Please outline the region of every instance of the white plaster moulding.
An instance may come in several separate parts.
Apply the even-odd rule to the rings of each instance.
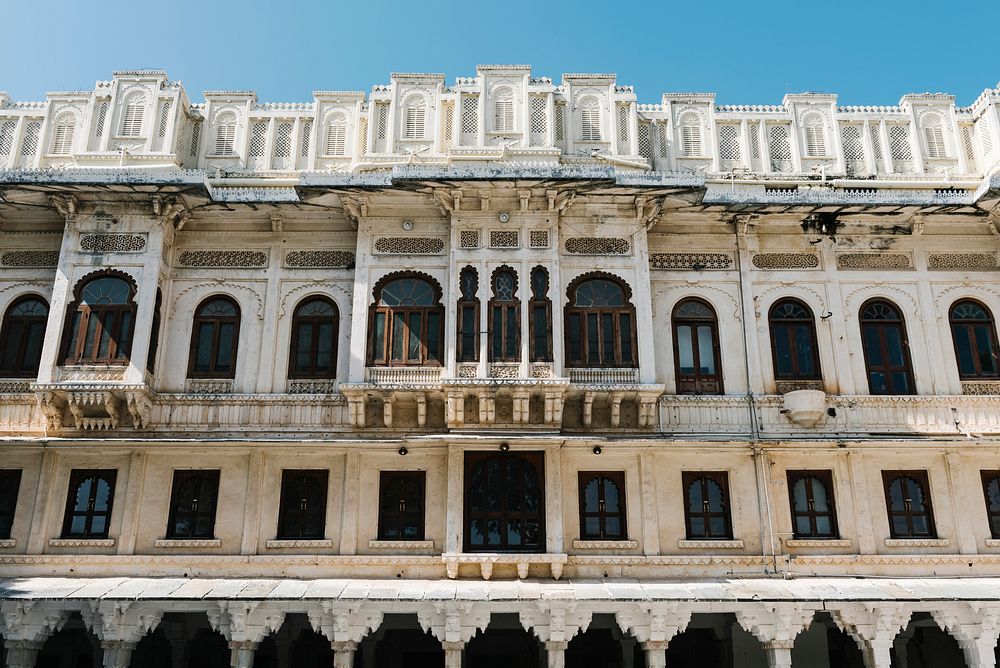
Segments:
[[[16,548],[16,539],[12,538],[0,540],[0,548]]]
[[[678,549],[701,549],[712,550],[719,549],[732,550],[744,548],[744,543],[742,539],[726,540],[690,540],[682,539],[678,541]]]
[[[188,549],[209,548],[216,548],[221,547],[221,539],[157,539],[154,543],[155,548],[164,548],[173,549],[184,548]]]
[[[116,543],[116,538],[96,539],[72,538],[51,538],[47,544],[51,547],[113,547]]]
[[[851,547],[851,540],[847,539],[785,539],[784,544],[790,548],[817,548],[840,547]]]
[[[625,550],[636,549],[640,546],[637,540],[595,540],[575,539],[572,544],[573,548],[579,550]]]
[[[290,540],[276,539],[266,541],[266,549],[299,549],[322,548],[333,548],[333,541],[330,539],[296,539]]]
[[[368,545],[370,549],[377,550],[426,550],[431,551],[435,549],[434,540],[369,540]]]
[[[948,547],[951,542],[947,539],[898,539],[886,538],[884,542],[887,547]]]
[[[988,538],[984,542],[985,547],[995,548],[1000,547],[1000,539]]]

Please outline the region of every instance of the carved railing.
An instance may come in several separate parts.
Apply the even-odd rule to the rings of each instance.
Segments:
[[[367,367],[365,373],[366,382],[383,384],[434,383],[441,381],[442,367]]]
[[[567,370],[572,383],[603,385],[608,384],[637,384],[639,377],[639,370],[635,368],[578,368]]]

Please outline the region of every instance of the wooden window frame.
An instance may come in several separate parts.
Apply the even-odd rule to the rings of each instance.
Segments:
[[[378,498],[378,540],[416,540],[421,541],[425,539],[426,523],[426,472],[413,470],[407,471],[392,470],[394,471],[382,470],[380,476]],[[418,510],[405,510],[405,498],[398,501],[399,510],[391,513],[384,510],[387,501],[388,487],[396,479],[416,481],[419,492]],[[404,530],[407,525],[408,519],[419,517],[419,522],[414,524],[419,528],[415,536],[406,536]],[[393,536],[388,530],[393,525],[397,533]]]
[[[795,539],[837,539],[839,535],[832,471],[828,470],[790,470],[786,471],[793,535]],[[807,502],[808,508],[804,511],[797,511],[794,490],[795,484],[800,480],[807,480],[815,479],[825,486],[829,511],[816,511],[813,505],[813,488],[811,484],[806,485]],[[818,531],[817,518],[827,516],[830,522],[830,532],[824,535]],[[810,533],[799,533],[798,528],[798,520],[801,516],[809,519]]]
[[[61,365],[94,365],[123,366],[128,365],[136,326],[137,305],[135,301],[137,286],[133,278],[126,273],[114,270],[103,270],[86,275],[78,281],[74,290],[74,301],[68,305],[64,325],[61,360]],[[92,306],[82,302],[82,294],[87,285],[103,278],[114,278],[124,281],[128,287],[129,294],[124,304],[99,304]],[[112,319],[111,333],[106,357],[97,357],[105,330],[104,322],[109,315]],[[86,350],[87,333],[91,318],[97,318],[90,352]],[[119,343],[123,333],[123,319],[125,315],[129,316],[128,335],[120,357]]]
[[[553,340],[552,329],[552,302],[548,295],[550,287],[548,269],[540,265],[532,268],[530,275],[530,284],[531,296],[528,303],[529,337],[529,362],[553,362],[552,344]],[[540,310],[544,314],[545,326],[544,336],[545,340],[545,351],[540,355],[535,346],[538,335],[535,313]],[[534,289],[535,277],[538,272],[544,275],[545,289],[537,295]]]
[[[959,376],[961,380],[983,380],[1000,378],[1000,348],[998,342],[994,318],[991,311],[985,304],[973,299],[963,298],[952,304],[949,308],[949,324],[951,332]],[[994,361],[994,373],[983,372],[980,360],[980,353],[977,339],[974,334],[976,327],[984,327],[989,335],[992,348],[989,352]],[[975,371],[971,374],[963,373],[960,363],[959,340],[957,334],[959,329],[964,330],[965,339],[970,347],[971,357]],[[987,319],[955,319],[953,315],[956,308],[965,303],[970,303],[982,309],[987,314]]]
[[[445,312],[441,300],[442,293],[439,283],[428,275],[418,272],[405,271],[388,274],[380,279],[373,290],[374,302],[370,307],[368,345],[368,362],[371,367],[402,367],[413,366],[438,367],[443,366],[445,321]],[[427,283],[432,289],[435,296],[435,304],[430,306],[410,307],[384,306],[380,305],[382,289],[391,283],[401,279],[412,279]],[[418,357],[409,359],[407,342],[410,336],[410,321],[413,314],[419,314],[421,327],[418,337],[420,343]],[[397,317],[402,315],[403,333],[403,356],[401,360],[393,360],[391,354],[393,336]],[[438,347],[436,359],[431,359],[428,346],[429,317],[432,313],[438,316]],[[385,320],[384,334],[381,341],[375,341],[375,321],[380,314]]]
[[[329,469],[282,469],[281,474],[277,532],[276,537],[280,540],[321,540],[325,538],[326,532],[327,508],[329,497]],[[294,477],[302,476],[309,478],[320,484],[323,491],[319,503],[318,518],[322,531],[317,535],[303,535],[302,530],[296,535],[289,533],[289,524],[293,518],[301,528],[303,524],[307,511],[300,508],[296,509],[289,507],[290,498],[288,496]]]
[[[287,378],[292,379],[335,379],[337,375],[337,366],[339,350],[339,336],[340,314],[336,303],[328,297],[321,295],[312,295],[301,300],[293,312]],[[317,371],[317,363],[319,333],[320,327],[324,324],[332,324],[331,364],[329,371]],[[305,371],[298,370],[296,361],[298,356],[299,332],[301,327],[311,327],[312,332],[309,368]],[[333,316],[303,316],[299,313],[305,306],[314,301],[322,301],[333,308]]]
[[[989,484],[995,480],[1000,486],[1000,470],[981,470],[981,476],[987,515],[987,520],[989,524],[992,539],[1000,539],[1000,509],[994,511],[990,506],[989,489]]]
[[[605,540],[624,541],[628,539],[625,476],[625,471],[578,471],[578,481],[580,536],[582,540]],[[606,483],[617,486],[619,498],[619,512],[608,512],[605,508]],[[598,511],[587,511],[585,495],[586,487],[596,479],[598,483]],[[616,535],[609,535],[606,528],[606,522],[609,517],[618,517],[620,530]],[[597,534],[589,534],[586,529],[588,518],[598,518],[599,529]]]
[[[161,326],[162,291],[157,287],[150,333],[150,342],[147,350],[146,369],[150,374],[154,374],[159,342]]]
[[[564,311],[565,367],[570,368],[639,368],[638,351],[636,310],[631,301],[631,289],[625,281],[617,276],[603,272],[592,272],[581,275],[572,281],[567,290],[568,301]],[[604,280],[614,283],[622,290],[624,303],[621,307],[595,306],[575,306],[577,289],[592,280]],[[588,316],[596,316],[598,350],[596,362],[590,361],[590,343],[587,331]],[[627,315],[631,323],[629,337],[632,355],[630,360],[623,359],[622,346],[621,321],[622,315]],[[612,324],[613,358],[611,365],[603,361],[605,357],[604,343],[607,338],[604,329],[605,316],[610,316]],[[581,355],[579,360],[570,359],[572,328],[570,323],[577,320]]]
[[[220,481],[220,469],[199,470],[177,469],[173,471],[173,476],[167,529],[165,537],[169,539],[212,539],[215,535],[214,531],[218,505]],[[196,508],[192,510],[180,510],[178,495],[181,487],[188,481],[199,477],[204,479],[210,484],[214,485],[214,493],[210,504],[206,509]],[[188,519],[190,528],[187,533],[177,532],[177,519]],[[196,529],[198,519],[208,517],[208,531],[200,534]]]
[[[545,461],[544,452],[540,451],[497,452],[467,451],[464,455],[463,539],[465,552],[542,553],[546,552],[545,525],[546,500],[545,495]],[[507,512],[507,498],[501,497],[498,512],[481,511],[475,518],[472,514],[470,494],[473,467],[494,458],[505,460],[520,459],[534,466],[538,474],[537,482],[539,501],[538,513],[529,513],[525,511],[519,513]],[[507,543],[507,524],[511,519],[528,520],[536,520],[538,524],[538,540],[536,545],[510,547]],[[496,519],[500,521],[502,542],[499,546],[486,544],[475,547],[471,542],[471,522],[476,519]]]
[[[859,310],[859,322],[869,393],[873,395],[884,396],[904,396],[916,394],[916,389],[908,339],[906,322],[901,310],[894,302],[881,298],[875,298],[866,301]],[[884,393],[875,393],[872,387],[872,369],[865,330],[867,326],[877,327],[880,350],[882,356],[883,364],[880,370],[886,374],[886,386],[888,391]],[[889,365],[889,344],[885,333],[887,325],[898,325],[900,332],[900,339],[904,361],[904,368],[894,368]],[[867,308],[876,303],[882,303],[893,308],[898,315],[898,320],[864,318],[864,314]],[[909,391],[905,393],[895,392],[892,381],[892,374],[901,371],[905,373]]]
[[[0,531],[0,540],[10,540],[16,513],[20,484],[23,473],[22,469],[0,469],[0,497],[4,502],[0,507],[0,527],[6,527],[7,531]],[[7,510],[3,509],[6,504]]]
[[[491,287],[492,295],[488,302],[488,352],[487,356],[489,362],[521,362],[521,302],[517,295],[519,284],[519,279],[517,271],[508,265],[502,265],[493,271],[491,279]],[[509,273],[513,279],[512,296],[511,300],[500,300],[497,296],[497,280],[503,273]],[[513,318],[513,342],[511,343],[507,335],[511,329],[510,322]],[[498,318],[500,323],[499,333],[496,326]],[[495,349],[499,343],[499,352]],[[513,353],[508,352],[513,347]]]
[[[116,487],[117,469],[71,469],[70,478],[61,536],[65,538],[98,539],[104,539],[108,538],[113,510]],[[96,500],[97,484],[92,484],[87,510],[78,512],[74,510],[77,491],[84,482],[91,477],[98,479],[104,479],[110,489],[106,512],[93,510],[93,506]],[[73,519],[78,516],[83,516],[85,520],[85,527],[82,533],[71,533]],[[92,532],[92,526],[94,518],[102,515],[105,520],[105,527],[103,532]]]
[[[241,327],[242,313],[238,302],[230,296],[223,294],[216,294],[203,299],[196,308],[192,320],[192,327],[187,378],[208,378],[231,379],[235,377],[238,358],[239,340]],[[210,371],[200,371],[196,370],[200,326],[204,324],[211,324],[213,333],[210,348]],[[226,324],[234,324],[231,349],[229,370],[217,371],[218,355],[221,327]],[[219,300],[229,302],[236,311],[236,316],[202,316],[199,312],[210,303]]]
[[[815,319],[812,311],[806,303],[794,298],[783,298],[776,301],[769,310],[768,322],[771,341],[771,350],[774,376],[777,381],[802,380],[822,381],[822,375],[818,347]],[[783,374],[779,372],[778,354],[775,333],[780,328],[787,330],[787,339],[789,343],[790,356],[792,365],[792,372]],[[802,344],[796,335],[796,326],[808,325],[808,341],[804,342],[809,346],[814,372],[810,374],[799,370],[799,349]],[[808,318],[785,318],[775,319],[774,315],[776,310],[787,303],[792,303],[804,309],[808,314]]]
[[[459,297],[457,304],[456,331],[456,361],[470,363],[479,361],[480,331],[480,301],[478,297],[478,272],[473,266],[466,266],[460,271]],[[471,349],[467,350],[464,341],[466,333],[464,329],[466,311],[471,311],[473,325]],[[470,272],[475,282],[475,289],[472,297],[467,297],[463,291],[461,283]]]
[[[677,394],[690,395],[724,395],[724,377],[721,359],[721,349],[718,316],[713,306],[705,300],[697,297],[690,297],[679,300],[673,308],[671,318],[671,329]],[[709,324],[712,338],[713,356],[716,374],[701,374],[699,362],[701,358],[697,333],[697,326]],[[684,325],[691,327],[692,356],[695,371],[692,375],[681,373],[678,328]],[[709,309],[712,314],[711,318],[678,317],[677,313],[682,306],[690,302],[697,302]],[[713,392],[709,383],[714,383],[715,388]]]
[[[892,471],[882,471],[883,485],[891,539],[935,539],[937,535],[928,474],[926,470],[894,470]],[[923,494],[924,505],[927,510],[923,513],[914,513],[910,508],[905,508],[901,511],[893,511],[890,493],[890,487],[893,481],[909,477],[915,481]],[[926,515],[928,530],[927,534],[916,534],[913,529],[913,516]],[[893,518],[898,515],[905,517],[908,530],[908,534],[898,534],[895,529]]]
[[[732,514],[730,491],[728,480],[728,471],[682,471],[682,481],[686,539],[691,540],[733,540]],[[690,508],[689,490],[692,484],[699,483],[702,488],[703,508],[707,501],[707,488],[706,481],[710,480],[719,485],[722,491],[722,502],[723,510],[719,512],[704,510],[699,514],[705,523],[706,533],[702,534],[695,534],[692,529],[692,514]],[[710,520],[715,517],[722,517],[724,522],[725,534],[721,536],[713,536],[709,534]]]
[[[15,365],[9,369],[0,370],[0,376],[7,378],[32,378],[37,377],[40,365],[41,346],[39,348],[39,359],[34,361],[34,368],[30,368],[26,363],[26,349],[31,336],[31,328],[40,324],[42,328],[41,338],[44,338],[49,312],[49,303],[39,295],[27,294],[16,299],[10,304],[5,312],[0,330],[0,351],[5,352],[9,346],[16,343],[17,347],[15,358]],[[33,316],[11,315],[12,311],[20,305],[30,301],[37,301],[45,306],[46,316]],[[16,324],[20,324],[22,333],[20,339],[16,341],[11,341],[11,327]]]

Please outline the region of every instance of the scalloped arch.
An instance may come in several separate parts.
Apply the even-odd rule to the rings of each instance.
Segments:
[[[373,303],[377,303],[381,291],[385,285],[394,280],[405,278],[417,278],[425,281],[432,285],[437,303],[441,304],[443,297],[443,291],[439,282],[432,276],[423,272],[408,270],[403,270],[388,273],[382,276],[375,284],[372,291],[373,297]]]
[[[572,279],[568,285],[566,292],[567,304],[571,303],[573,298],[574,293],[581,283],[585,282],[592,279],[602,279],[611,281],[619,285],[622,289],[627,304],[631,306],[632,291],[631,287],[625,279],[617,275],[608,272],[600,271],[593,271],[581,274]]]
[[[258,320],[263,320],[263,300],[257,292],[247,286],[221,281],[216,281],[212,282],[205,282],[191,285],[178,293],[172,301],[170,315],[175,316],[178,304],[184,296],[191,292],[201,288],[211,288],[217,290],[227,289],[241,291],[249,294],[255,300],[257,305],[256,316]],[[207,294],[197,302],[200,304],[203,298],[207,298],[211,294]]]
[[[292,296],[301,292],[305,292],[294,299],[293,305],[297,305],[306,299],[316,296],[326,297],[332,300],[341,314],[350,312],[351,299],[352,295],[347,289],[340,285],[332,282],[314,282],[295,287],[284,294],[279,307],[279,317],[286,317]],[[345,304],[342,304],[332,292],[337,292],[344,296]],[[323,292],[320,288],[326,288],[329,292]]]

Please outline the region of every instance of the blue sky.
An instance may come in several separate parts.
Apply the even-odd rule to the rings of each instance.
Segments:
[[[657,102],[663,91],[712,91],[720,103],[777,104],[785,92],[838,92],[842,104],[895,104],[904,92],[945,91],[956,95],[961,106],[1000,81],[1000,0],[968,0],[964,2],[817,0],[693,0],[660,2],[507,0],[484,2],[445,0],[168,0],[7,0],[0,49],[0,88],[23,100],[41,99],[46,90],[87,89],[116,69],[161,68],[184,83],[194,101],[207,89],[250,88],[264,101],[307,101],[313,90],[369,90],[372,84],[387,82],[390,71],[444,72],[449,78],[474,75],[476,63],[532,64],[534,74],[558,79],[563,72],[616,72],[620,83],[634,84],[641,102]]]

